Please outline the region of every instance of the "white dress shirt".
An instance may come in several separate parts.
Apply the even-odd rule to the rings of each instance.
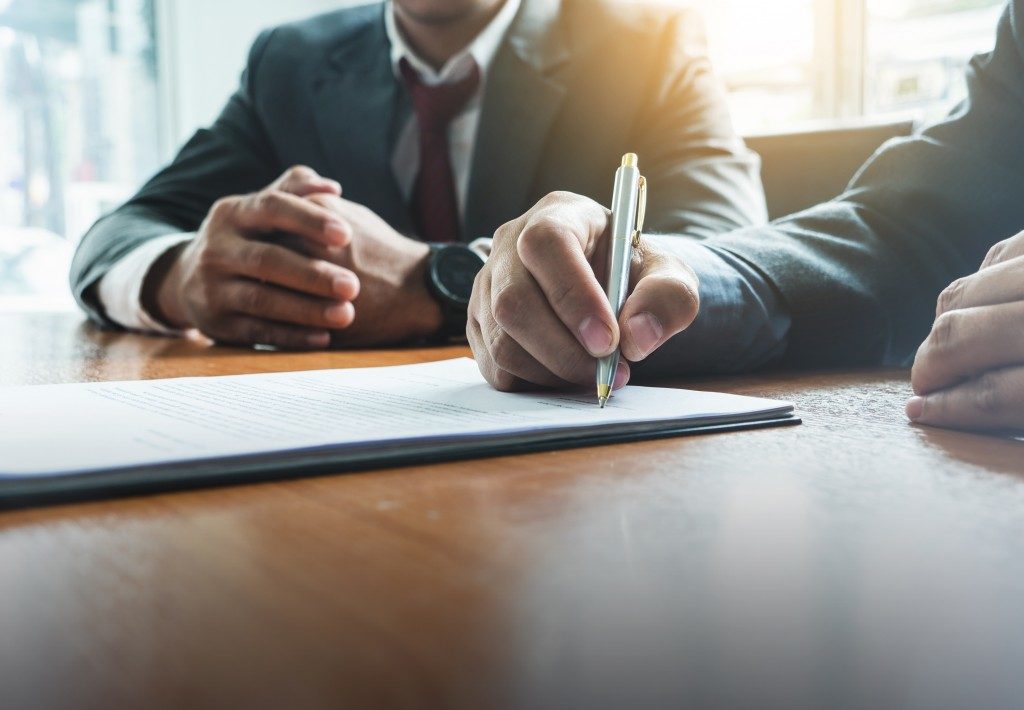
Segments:
[[[449,147],[460,214],[464,214],[474,148],[479,124],[483,92],[489,69],[521,5],[521,0],[507,0],[502,8],[470,45],[454,56],[438,71],[418,56],[407,43],[398,26],[390,0],[384,12],[386,32],[391,47],[390,58],[396,77],[400,82],[400,63],[404,58],[418,71],[424,84],[433,85],[456,82],[466,76],[474,62],[479,69],[481,78],[477,91],[449,128]],[[195,237],[195,233],[177,233],[149,241],[128,253],[111,268],[98,285],[99,300],[108,317],[125,328],[169,334],[175,333],[146,312],[141,303],[141,292],[145,278],[153,264],[170,249]],[[411,197],[419,167],[419,136],[416,118],[413,114],[400,131],[392,156],[391,167],[401,192],[408,201]]]

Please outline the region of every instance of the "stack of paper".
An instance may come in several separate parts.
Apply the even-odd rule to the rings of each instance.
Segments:
[[[330,471],[638,439],[732,426],[794,422],[791,404],[724,394],[632,386],[616,393],[606,409],[597,408],[593,396],[558,394],[512,394],[496,392],[485,383],[472,360],[460,360],[396,367],[124,382],[0,388],[0,498],[157,484],[249,479],[261,476]]]

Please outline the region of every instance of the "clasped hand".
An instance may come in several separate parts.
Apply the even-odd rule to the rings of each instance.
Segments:
[[[912,382],[916,396],[907,404],[907,414],[915,422],[946,427],[981,430],[1002,429],[1024,430],[1024,237],[1023,233],[995,245],[989,252],[978,272],[954,282],[940,294],[932,331],[917,353],[912,372]]]
[[[631,277],[632,290],[618,319],[611,310],[602,283],[609,245],[610,212],[592,200],[570,193],[552,193],[523,216],[499,228],[494,237],[491,256],[475,282],[469,312],[467,336],[483,375],[497,390],[515,390],[538,387],[594,387],[596,358],[611,354],[620,343],[623,359],[614,384],[621,388],[630,377],[629,363],[640,362],[693,322],[699,307],[697,275],[679,259],[646,239],[634,253]]]
[[[369,209],[341,198],[341,186],[304,167],[295,167],[261,192],[225,198],[213,205],[196,238],[169,255],[163,268],[156,264],[147,280],[154,293],[149,303],[159,317],[178,329],[195,328],[218,342],[267,345],[292,349],[323,348],[332,342],[348,345],[384,345],[426,336],[441,328],[440,310],[427,291],[426,279],[427,246],[400,235]]]

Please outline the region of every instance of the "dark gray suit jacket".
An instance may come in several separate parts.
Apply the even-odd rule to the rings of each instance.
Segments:
[[[554,190],[570,190],[609,203],[612,175],[624,152],[638,152],[651,186],[649,224],[655,230],[705,237],[763,221],[765,213],[756,159],[734,134],[720,86],[709,71],[700,20],[689,13],[602,0],[526,0],[488,73],[465,213],[466,238],[490,236],[499,225],[522,214],[543,195]],[[391,157],[399,126],[412,114],[408,98],[392,72],[381,4],[340,11],[268,31],[254,43],[240,87],[211,128],[197,132],[168,168],[156,175],[129,202],[97,223],[82,241],[70,272],[73,292],[90,315],[103,322],[92,287],[124,255],[143,242],[170,233],[196,230],[213,202],[223,196],[253,192],[267,186],[292,164],[305,164],[343,184],[346,198],[367,205],[403,234],[414,234],[410,212],[391,173]]]
[[[972,60],[968,70],[969,98],[942,121],[909,138],[892,140],[860,170],[845,193],[835,200],[763,228],[745,230],[713,240],[714,245],[729,250],[758,268],[779,291],[791,318],[783,365],[816,365],[905,364],[926,336],[934,319],[937,295],[954,280],[976,271],[990,246],[1024,230],[1024,0],[1011,0],[1000,22],[995,51]]]

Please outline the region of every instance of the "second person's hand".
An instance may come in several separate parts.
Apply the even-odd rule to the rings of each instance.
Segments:
[[[596,358],[611,354],[620,343],[623,359],[614,386],[621,387],[629,379],[629,362],[640,362],[693,322],[700,307],[697,275],[677,257],[647,238],[634,252],[630,294],[618,319],[614,316],[603,287],[612,214],[593,200],[570,193],[551,193],[525,215],[501,227],[494,236],[491,256],[476,280],[469,309],[468,338],[483,376],[498,390],[514,390],[535,387],[594,386]]]
[[[293,244],[294,249],[303,249],[352,273],[359,279],[360,291],[354,302],[354,318],[349,326],[332,332],[332,344],[345,347],[394,345],[431,337],[442,329],[443,320],[440,306],[429,291],[427,274],[430,250],[428,245],[402,235],[370,209],[334,194],[318,193],[307,198],[337,217],[351,228],[351,238],[345,248],[329,250],[320,245],[307,242]]]
[[[333,330],[348,326],[355,317],[351,301],[359,294],[359,279],[350,271],[327,260],[309,257],[285,246],[288,240],[299,240],[329,251],[345,248],[351,239],[351,225],[312,199],[316,195],[339,195],[341,187],[335,182],[321,177],[307,167],[290,168],[282,177],[260,192],[223,198],[212,206],[195,239],[165,254],[151,269],[143,288],[143,303],[160,320],[177,329],[193,328],[220,342],[299,349],[327,347]]]
[[[995,245],[990,251],[978,272],[958,280],[943,291],[938,301],[935,320],[931,333],[918,351],[912,370],[912,383],[916,396],[908,402],[907,413],[913,422],[943,427],[979,430],[1024,430],[1024,237],[1023,233]]]

